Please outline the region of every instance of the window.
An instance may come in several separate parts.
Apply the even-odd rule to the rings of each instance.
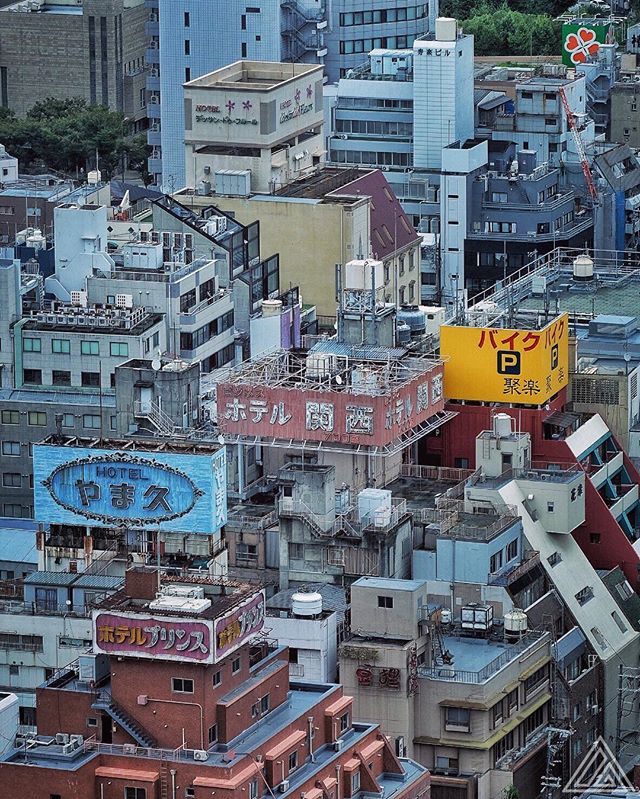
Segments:
[[[190,40],[185,38],[184,43],[184,54],[188,56],[189,54],[190,56]]]
[[[289,773],[293,772],[298,766],[298,752],[294,751],[289,754],[288,763],[288,767]]]
[[[127,786],[125,789],[125,794],[124,799],[147,799],[147,793],[146,788],[132,787]]]
[[[553,513],[555,507],[554,502],[547,502],[547,512],[549,513]]]
[[[510,561],[515,558],[518,554],[518,540],[513,540],[507,545],[506,552],[506,562]]]
[[[2,483],[3,487],[11,487],[20,488],[22,484],[22,475],[19,473],[7,473],[2,474]]]
[[[508,200],[508,196],[506,192],[492,192],[492,203],[506,203]]]
[[[100,387],[100,372],[81,372],[81,385],[84,387]]]
[[[622,600],[629,599],[634,593],[632,588],[626,579],[622,582],[616,584],[615,588],[619,595]]]
[[[208,742],[210,745],[216,742],[218,738],[217,724],[214,724],[208,728]]]
[[[96,414],[84,414],[82,418],[83,423],[83,427],[90,429],[98,429],[101,427],[100,420],[100,416]]]
[[[596,627],[592,627],[591,631],[598,644],[602,650],[605,650],[609,647],[601,631]]]
[[[611,614],[614,621],[618,627],[621,632],[623,633],[627,631],[627,627],[624,623],[621,616],[618,612],[614,610]]]
[[[247,44],[245,43],[241,43],[241,55],[242,59],[247,57]]]
[[[445,730],[462,731],[468,732],[470,728],[470,710],[466,708],[447,707],[445,710]]]
[[[190,82],[191,80],[191,68],[189,67],[185,67],[185,75],[184,82]]]
[[[562,561],[562,555],[558,552],[553,552],[547,559],[550,566],[553,567]]]
[[[221,684],[221,671],[219,670],[214,673],[212,677],[212,681],[213,687],[216,687]]]
[[[594,595],[592,587],[586,586],[575,594],[575,598],[581,606],[585,604],[592,599]]]
[[[3,506],[3,510],[4,516],[12,518],[22,518],[23,515],[22,510],[22,505],[13,503],[5,503]]]
[[[190,13],[188,12],[184,12],[184,27],[188,28],[189,26],[190,28]]]
[[[503,554],[501,550],[491,556],[490,561],[490,573],[493,574],[497,572],[501,568],[503,564]]]
[[[31,426],[46,426],[47,422],[47,416],[46,412],[29,411],[28,414],[28,424]]]
[[[34,352],[38,353],[41,352],[41,339],[37,338],[23,338],[23,352]]]
[[[380,608],[390,609],[393,608],[393,597],[388,596],[384,596],[378,595],[377,600],[379,609]]]
[[[262,715],[268,712],[270,708],[270,696],[271,695],[267,694],[260,699],[260,711]]]
[[[257,702],[251,705],[251,718],[254,719],[258,717],[259,713],[259,705]]]
[[[525,698],[528,699],[530,694],[536,690],[548,680],[548,667],[545,665],[536,671],[524,681],[525,694]]]
[[[568,681],[572,681],[576,679],[580,676],[581,672],[581,660],[578,656],[565,667],[565,676]]]
[[[351,779],[351,792],[352,796],[357,793],[360,789],[360,770],[358,769],[352,774]]]
[[[51,343],[52,347],[52,353],[57,354],[70,354],[70,340],[65,340],[53,339]]]
[[[97,727],[98,721],[96,717],[88,717],[87,720],[87,726],[93,727]]]
[[[14,441],[2,441],[2,454],[6,456],[19,456],[21,453],[21,447],[20,442]]]
[[[10,676],[18,676],[19,674],[19,666],[12,663],[9,667],[9,672]]]
[[[75,418],[73,414],[63,414],[62,423],[62,428],[75,428]]]
[[[254,778],[249,784],[249,799],[257,799],[258,795],[258,780]]]
[[[129,353],[129,346],[127,342],[110,342],[110,355],[113,356],[128,357]]]
[[[192,679],[178,678],[172,678],[172,691],[179,693],[194,693],[194,683]]]
[[[27,385],[41,385],[42,381],[42,375],[40,369],[23,369],[23,383]]]
[[[99,341],[81,341],[81,354],[86,355],[99,355]]]
[[[469,468],[469,458],[454,458],[454,468],[467,469]]]
[[[601,540],[601,534],[599,533],[590,533],[590,543],[593,544],[599,544]]]
[[[304,545],[301,543],[289,543],[289,559],[291,560],[295,559],[298,560],[302,560],[304,556]]]
[[[3,425],[11,424],[14,425],[19,424],[20,420],[20,415],[18,411],[3,410],[1,414],[1,420]]]
[[[71,386],[71,374],[69,371],[57,370],[52,370],[52,385],[57,386]]]
[[[436,769],[440,770],[451,771],[458,771],[458,759],[437,755],[436,758]]]
[[[346,713],[339,717],[339,726],[340,734],[346,732],[349,728],[349,713]]]
[[[521,95],[522,99],[533,99],[533,92],[529,91],[523,91]]]
[[[258,553],[256,544],[250,544],[243,542],[238,542],[236,546],[236,559],[239,564],[243,562],[246,566],[247,562],[257,563],[257,557]]]
[[[242,658],[238,657],[232,661],[232,673],[235,674],[240,671],[241,665],[241,659]]]

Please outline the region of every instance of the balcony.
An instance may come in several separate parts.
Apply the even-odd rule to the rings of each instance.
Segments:
[[[159,147],[161,144],[161,131],[159,125],[154,125],[147,130],[147,142],[149,146],[155,147]]]
[[[595,470],[590,472],[590,479],[595,488],[598,489],[609,479],[614,476],[617,472],[621,470],[624,464],[623,451],[614,454],[605,464],[600,467],[591,467]]]
[[[153,175],[162,173],[162,163],[161,159],[157,158],[148,158],[147,161],[147,166],[149,173]]]
[[[365,532],[374,532],[385,533],[397,526],[403,519],[409,515],[406,499],[392,499],[392,506],[391,511],[375,511],[373,520],[363,521],[358,518],[357,514],[354,510],[344,514],[337,514],[333,511],[325,514],[316,514],[303,502],[294,500],[290,497],[281,497],[278,501],[278,512],[281,517],[288,517],[299,518],[306,523],[317,537],[335,537],[361,539]]]
[[[149,102],[146,107],[147,111],[147,117],[151,120],[160,120],[161,116],[161,108],[160,103]]]
[[[151,73],[147,74],[145,86],[147,91],[154,92],[160,92],[160,79],[159,74],[150,72]]]
[[[638,502],[639,494],[639,488],[637,484],[621,487],[621,490],[628,488],[627,492],[622,496],[611,504],[608,506],[613,517],[617,519],[624,513],[628,511]],[[608,505],[611,500],[606,500]]]
[[[208,309],[212,308],[221,301],[226,299],[230,309],[232,306],[230,293],[221,289],[214,295],[203,300],[186,311],[180,313],[179,317],[180,325],[185,328],[196,325],[200,326],[203,322],[202,314]]]
[[[155,47],[151,47],[146,49],[145,54],[145,64],[150,65],[159,64],[159,48]]]
[[[145,36],[148,37],[159,37],[159,20],[156,18],[150,18],[145,22],[144,27]]]

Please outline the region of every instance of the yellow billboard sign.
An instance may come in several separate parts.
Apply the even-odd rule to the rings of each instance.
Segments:
[[[444,392],[447,399],[541,405],[568,384],[568,314],[563,314],[541,330],[526,330],[448,326],[442,326],[440,333],[440,350],[444,363]]]

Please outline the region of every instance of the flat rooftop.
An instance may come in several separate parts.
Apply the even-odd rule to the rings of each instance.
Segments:
[[[373,171],[369,169],[360,169],[356,168],[344,169],[325,167],[310,175],[294,181],[276,191],[276,196],[282,197],[301,198],[320,200],[324,200],[328,202],[338,202],[338,198],[332,197],[327,197],[327,195],[347,185],[360,177]]]
[[[322,75],[322,66],[310,64],[296,63],[286,64],[280,63],[249,61],[239,61],[219,69],[186,83],[185,88],[229,89],[235,87],[250,91],[267,91],[279,88],[301,77],[313,75],[320,79]]]
[[[125,587],[96,604],[96,608],[105,611],[120,613],[135,613],[146,612],[187,619],[211,620],[217,618],[236,606],[245,599],[259,591],[261,587],[258,583],[252,584],[248,582],[213,578],[206,576],[178,576],[162,575],[160,587],[171,585],[204,587],[204,598],[211,601],[211,606],[201,611],[175,611],[165,607],[153,611],[149,606],[156,598],[135,598],[130,596]]]

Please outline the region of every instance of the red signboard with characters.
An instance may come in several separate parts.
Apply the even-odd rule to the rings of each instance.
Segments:
[[[139,614],[117,614],[97,612],[94,616],[94,652],[148,658],[212,663],[214,655],[212,640],[212,622],[187,619],[171,619]]]
[[[262,630],[264,623],[266,599],[264,591],[260,591],[250,597],[230,611],[215,621],[215,658],[216,662],[237,649]]]
[[[358,394],[352,391],[326,390],[295,387],[290,388],[253,385],[242,383],[220,383],[217,388],[217,409],[219,426],[224,434],[266,438],[291,439],[376,446],[388,445],[400,436],[443,410],[443,368],[441,362],[434,362],[432,368],[387,393]]]

